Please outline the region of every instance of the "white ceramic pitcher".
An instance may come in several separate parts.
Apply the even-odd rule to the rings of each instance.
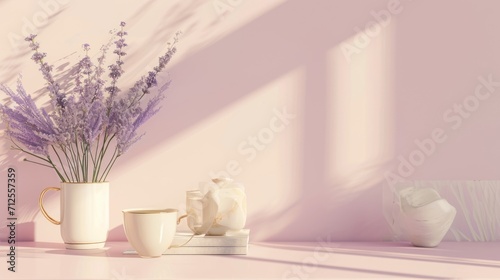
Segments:
[[[59,188],[55,187],[49,187],[44,189],[41,193],[39,199],[39,204],[42,214],[52,223],[60,226],[61,235],[67,249],[90,249],[103,248],[107,238],[109,227],[109,182],[103,182],[101,183],[61,183]],[[60,191],[60,221],[55,220],[46,211],[43,205],[43,198],[48,191]]]

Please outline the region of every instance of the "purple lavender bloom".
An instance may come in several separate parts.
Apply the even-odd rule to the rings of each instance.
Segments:
[[[90,107],[88,113],[86,115],[84,120],[85,124],[83,132],[83,140],[87,143],[93,143],[100,134],[102,130],[103,126],[105,108],[101,102],[93,102]]]
[[[43,61],[47,54],[38,52],[39,44],[34,41],[36,35],[32,35],[28,36],[25,40],[30,42],[30,46],[34,52],[32,59],[40,66],[40,70],[44,78],[47,82],[47,88],[52,95],[53,99],[53,105],[60,109],[63,109],[65,105],[65,95],[60,92],[60,87],[58,83],[54,79],[51,73],[53,68],[54,67]]]
[[[43,60],[43,59],[46,55],[46,53],[41,53],[37,52],[32,55],[32,59],[36,62],[39,62]]]
[[[157,113],[160,109],[159,105],[164,96],[162,93],[159,93],[149,101],[145,109],[138,115],[133,124],[135,129],[139,128],[141,126],[148,120]]]
[[[31,35],[26,38],[33,52],[32,59],[39,66],[51,98],[53,111],[49,114],[45,109],[39,109],[32,98],[25,90],[19,79],[16,93],[6,86],[0,84],[0,90],[6,92],[14,104],[13,108],[0,104],[0,114],[8,124],[7,132],[18,149],[41,160],[40,164],[54,169],[62,182],[97,182],[105,180],[116,159],[123,154],[144,135],[138,132],[140,127],[159,111],[164,90],[168,88],[168,84],[164,85],[155,96],[149,95],[153,87],[158,87],[157,75],[166,67],[176,50],[175,46],[169,44],[169,49],[159,60],[158,65],[135,82],[133,87],[121,95],[117,82],[124,72],[123,68],[126,44],[125,39],[127,32],[123,30],[126,22],[120,22],[121,30],[115,33],[120,38],[101,47],[102,55],[96,59],[99,64],[95,65],[87,54],[90,49],[90,44],[82,44],[85,55],[71,71],[74,87],[69,90],[63,89],[52,74],[53,66],[45,61],[46,53],[40,52],[40,45],[35,41],[36,35]],[[115,47],[114,52],[118,58],[106,68],[104,64],[106,51],[114,42]],[[105,156],[110,146],[113,141],[115,145],[111,156]],[[110,79],[108,83],[102,78],[107,68]],[[58,162],[53,162],[51,158],[57,158]],[[106,164],[103,160],[110,160]]]
[[[109,71],[110,69],[109,77],[115,80],[119,78],[122,74],[124,72],[119,65],[115,64],[111,64],[113,65],[108,66]]]
[[[25,38],[25,41],[33,41],[34,39],[34,37],[35,39],[37,35],[35,34],[30,34],[29,36]]]
[[[117,36],[122,37],[126,35],[128,35],[128,33],[124,31],[119,31],[115,34],[117,34]],[[121,39],[120,39],[117,41],[114,42],[116,43],[121,40],[122,40],[121,44],[122,42],[123,44],[123,40]],[[126,44],[125,45],[126,47]]]
[[[36,154],[44,155],[48,155],[48,147],[56,142],[57,135],[57,131],[51,119],[45,110],[39,110],[30,95],[28,95],[25,91],[19,79],[17,89],[17,94],[4,85],[0,85],[0,90],[6,93],[14,102],[17,105],[15,109],[12,109],[3,105],[0,106],[6,120],[9,124],[7,132],[14,140],[24,145],[32,152]]]
[[[149,87],[157,86],[157,82],[156,77],[157,72],[150,71],[148,76],[146,78],[146,82],[145,80],[147,87],[151,88]]]
[[[128,45],[125,42],[124,36],[126,35],[126,32],[123,32],[123,28],[125,26],[125,22],[121,22],[120,27],[121,25],[122,29],[116,34],[121,38],[114,42],[117,48],[112,52],[117,54],[118,58],[115,63],[108,66],[108,68],[110,71],[109,76],[111,79],[111,85],[104,90],[108,91],[109,95],[106,101],[106,105],[109,113],[111,111],[111,107],[114,102],[116,94],[121,90],[116,85],[118,80],[124,72],[122,68],[123,62],[121,58],[127,54],[122,49]]]

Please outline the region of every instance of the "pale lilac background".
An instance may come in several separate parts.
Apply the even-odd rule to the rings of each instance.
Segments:
[[[222,170],[233,160],[240,163],[241,172],[233,177],[247,186],[249,226],[253,240],[311,241],[327,236],[332,240],[386,240],[392,238],[382,212],[382,193],[385,173],[397,167],[399,155],[406,157],[416,148],[414,141],[428,137],[435,128],[442,128],[449,138],[408,178],[413,179],[497,179],[500,154],[499,90],[487,100],[455,131],[443,118],[443,113],[473,93],[480,76],[493,75],[493,80],[499,80],[500,18],[497,14],[500,1],[400,1],[401,10],[348,62],[341,49],[347,43],[352,44],[358,34],[374,18],[372,13],[387,9],[389,1],[297,1],[244,0],[240,1],[107,1],[25,1],[22,8],[16,0],[0,1],[0,73],[1,81],[12,84],[19,72],[23,72],[26,88],[33,92],[44,86],[23,45],[14,48],[9,40],[15,33],[22,37],[24,22],[45,11],[55,11],[45,24],[38,27],[39,39],[51,62],[64,69],[66,63],[76,60],[82,42],[98,46],[107,40],[107,32],[123,20],[128,22],[130,47],[126,59],[127,76],[122,82],[130,82],[151,66],[164,48],[164,44],[176,30],[182,29],[185,34],[179,46],[179,53],[167,71],[174,82],[161,112],[143,128],[148,133],[115,167],[109,179],[112,183],[110,240],[124,240],[120,209],[132,207],[183,207],[184,192],[209,179],[210,173]],[[8,166],[16,166],[19,175],[18,214],[21,224],[20,239],[60,242],[58,227],[51,224],[38,213],[37,194],[46,186],[59,184],[56,176],[47,170],[18,161],[19,155],[8,151],[6,139],[2,148],[2,177]],[[267,128],[275,115],[274,110],[285,108],[296,116],[251,160],[237,151],[242,142]],[[58,195],[53,195],[46,198],[48,211],[58,212]],[[213,5],[230,2],[234,7],[222,14]],[[52,3],[50,10],[44,10],[40,3]],[[0,219],[5,220],[5,211],[0,211]]]

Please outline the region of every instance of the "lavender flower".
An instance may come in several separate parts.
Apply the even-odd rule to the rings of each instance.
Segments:
[[[40,155],[48,155],[48,147],[57,139],[57,131],[51,119],[45,110],[41,110],[37,108],[31,96],[26,93],[23,87],[20,79],[18,79],[17,94],[4,85],[0,85],[0,90],[6,93],[15,103],[17,106],[14,110],[4,105],[0,105],[0,110],[2,111],[4,120],[9,124],[7,131],[8,135],[14,140],[22,144],[35,154]]]
[[[160,110],[159,104],[164,97],[164,87],[155,95],[151,97],[152,88],[157,86],[157,74],[165,68],[174,53],[178,34],[164,55],[160,57],[158,65],[134,83],[132,88],[120,95],[117,82],[124,72],[122,58],[127,54],[124,50],[127,46],[125,39],[127,34],[124,30],[125,22],[121,22],[119,31],[115,35],[119,38],[113,42],[115,46],[113,53],[118,57],[108,68],[104,67],[105,57],[111,42],[101,48],[101,54],[97,59],[96,66],[88,55],[90,44],[82,44],[85,55],[73,68],[73,88],[64,92],[52,74],[53,66],[46,62],[46,53],[41,52],[39,43],[35,41],[36,35],[31,35],[25,38],[33,52],[32,59],[38,66],[46,83],[52,102],[50,115],[45,108],[39,109],[30,95],[26,93],[19,79],[16,92],[1,84],[0,90],[5,92],[14,103],[14,108],[0,104],[0,113],[8,125],[7,132],[16,148],[36,159],[27,161],[52,168],[63,182],[97,182],[105,180],[116,160],[144,135],[138,132],[140,127]],[[102,78],[107,68],[110,79],[108,83]]]
[[[65,95],[60,93],[60,87],[58,83],[54,79],[51,73],[54,68],[43,60],[47,54],[38,52],[39,47],[38,43],[33,40],[37,36],[32,34],[25,39],[25,40],[30,42],[30,46],[34,53],[32,59],[40,66],[40,70],[44,78],[47,82],[47,88],[52,95],[53,99],[54,106],[58,107],[60,109],[64,109],[65,105]]]
[[[109,111],[110,107],[113,103],[115,96],[120,90],[116,85],[118,80],[124,72],[122,68],[123,62],[121,58],[127,54],[122,49],[128,45],[125,42],[125,36],[128,34],[122,30],[125,25],[124,21],[120,23],[121,30],[116,33],[119,39],[115,41],[116,49],[113,51],[118,57],[115,63],[108,66],[108,68],[110,71],[109,76],[112,80],[110,86],[105,89],[108,91],[109,95],[108,99],[106,103]]]
[[[148,76],[146,78],[145,82],[147,87],[150,88],[156,86],[157,86],[156,74],[158,73],[151,71],[150,71]]]

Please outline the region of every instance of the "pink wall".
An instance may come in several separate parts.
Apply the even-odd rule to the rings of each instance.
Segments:
[[[500,18],[495,14],[500,6],[496,1],[366,1],[223,1],[169,1],[128,2],[127,7],[113,8],[113,2],[79,1],[57,1],[59,8],[41,28],[39,38],[53,63],[78,49],[83,42],[98,45],[106,40],[108,31],[123,19],[129,23],[130,43],[126,64],[130,79],[137,78],[147,66],[152,64],[174,31],[183,28],[185,34],[174,62],[168,69],[173,83],[161,112],[145,126],[146,135],[115,167],[111,176],[111,240],[124,240],[120,209],[132,207],[183,207],[184,192],[197,186],[197,182],[208,180],[210,173],[227,169],[228,164],[238,164],[232,175],[247,186],[249,214],[248,224],[254,241],[273,240],[385,240],[391,237],[382,212],[382,192],[386,172],[397,170],[399,155],[407,158],[417,147],[414,141],[429,137],[434,129],[441,128],[447,137],[408,178],[413,179],[496,179],[500,154],[500,123],[497,118],[500,88],[480,102],[476,110],[456,129],[451,128],[454,122],[444,120],[442,114],[474,93],[480,76],[499,80]],[[3,141],[2,169],[15,165],[19,174],[19,214],[25,225],[24,238],[60,243],[58,228],[47,222],[38,212],[37,203],[38,194],[45,186],[57,185],[57,178],[47,170],[16,161],[16,153],[8,153]],[[26,52],[15,52],[6,35],[0,42],[0,64],[9,65],[0,70],[1,80],[12,82],[19,71],[23,71],[25,84],[33,92],[43,85]],[[35,0],[30,8],[22,8],[13,0],[0,2],[0,15],[6,19],[0,30],[0,34],[22,33],[24,18],[30,19],[44,8]],[[293,116],[283,123],[283,130],[273,131],[271,123],[284,108]],[[47,196],[48,211],[58,212],[58,196]],[[251,139],[259,136],[266,141],[252,148]],[[345,54],[348,47],[356,51],[350,56]],[[376,23],[376,17],[385,18],[386,22]],[[229,10],[220,15],[221,6]]]

